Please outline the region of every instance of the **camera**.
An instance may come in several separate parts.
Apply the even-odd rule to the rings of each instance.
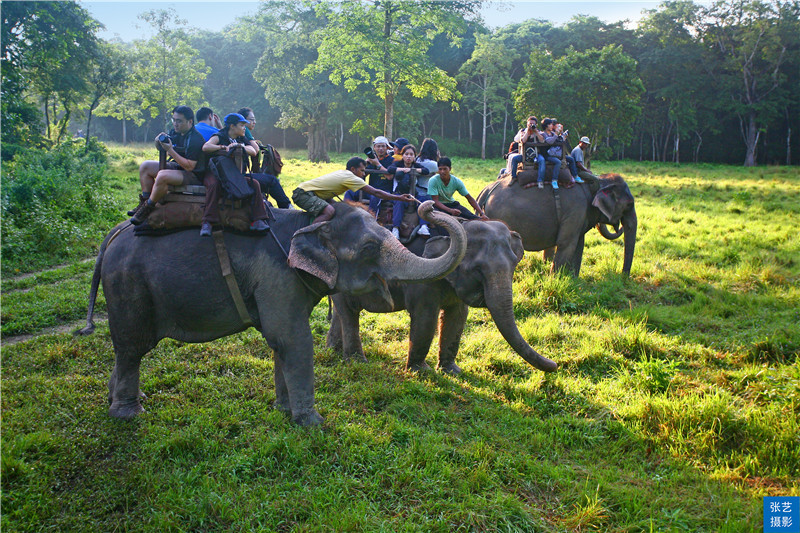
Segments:
[[[162,133],[158,136],[157,140],[162,143],[167,143],[171,144],[171,141],[168,135],[164,133]]]
[[[370,147],[366,147],[363,151],[365,155],[366,155],[368,159],[377,159],[377,155],[374,150]]]

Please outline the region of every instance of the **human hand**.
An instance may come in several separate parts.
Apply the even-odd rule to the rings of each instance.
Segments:
[[[415,197],[412,195],[407,193],[405,194],[400,195],[404,202],[412,202],[417,201]]]
[[[450,208],[448,212],[453,216],[461,216],[461,214],[460,210],[454,208]]]

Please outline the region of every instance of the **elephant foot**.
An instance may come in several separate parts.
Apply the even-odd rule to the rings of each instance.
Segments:
[[[420,361],[422,362],[407,363],[406,370],[413,372],[417,372],[432,371],[431,367],[424,361]]]
[[[279,401],[280,400],[275,400],[272,405],[274,409],[278,411],[287,415],[291,415],[291,409],[289,406],[288,401],[284,403]]]
[[[438,369],[442,372],[451,375],[457,375],[462,373],[462,369],[453,362],[449,361],[450,362],[440,363]]]
[[[138,399],[127,402],[118,401],[112,403],[109,409],[109,415],[114,418],[125,420],[130,420],[134,418],[138,415],[145,412]]]
[[[354,353],[347,355],[343,356],[343,360],[347,362],[361,362],[365,363],[368,361],[363,353]]]
[[[292,421],[298,425],[303,427],[316,426],[321,424],[324,422],[324,418],[313,408],[301,411],[292,415]]]

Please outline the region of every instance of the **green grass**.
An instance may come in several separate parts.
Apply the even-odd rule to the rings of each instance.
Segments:
[[[93,336],[46,335],[2,349],[2,528],[17,531],[67,530],[88,531],[760,531],[763,495],[800,495],[800,370],[796,364],[800,344],[800,241],[795,226],[800,209],[800,174],[796,169],[596,162],[595,172],[621,172],[635,194],[640,225],[631,279],[621,278],[622,242],[607,242],[594,231],[588,233],[581,279],[550,274],[539,254],[527,253],[515,272],[514,308],[520,330],[533,347],[562,366],[549,376],[532,369],[510,350],[484,309],[471,309],[458,361],[465,372],[456,378],[433,373],[414,375],[403,371],[409,316],[362,314],[362,336],[369,363],[345,364],[324,347],[327,306],[323,301],[311,316],[315,338],[317,407],[327,420],[322,428],[304,431],[270,408],[274,397],[271,353],[254,329],[204,345],[164,340],[142,362],[146,414],[129,423],[107,417],[106,384],[114,359],[108,329],[104,323]],[[3,279],[3,335],[36,332],[49,325],[83,319],[93,263],[78,263],[24,279]],[[150,150],[110,149],[115,191],[133,205],[138,188],[136,168]],[[344,165],[345,153],[328,165],[303,162],[301,152],[288,152],[282,180],[285,189]],[[453,171],[475,196],[497,174],[501,161],[455,160]]]

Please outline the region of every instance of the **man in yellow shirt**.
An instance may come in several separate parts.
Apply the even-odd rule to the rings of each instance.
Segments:
[[[396,195],[375,188],[367,184],[364,180],[366,163],[361,157],[353,157],[346,163],[346,170],[336,171],[302,183],[293,192],[292,198],[295,205],[315,216],[314,223],[330,220],[335,215],[335,210],[330,204],[334,197],[340,195],[348,190],[355,191],[363,190],[367,193],[382,199],[393,201],[414,202],[415,198],[410,194]]]

